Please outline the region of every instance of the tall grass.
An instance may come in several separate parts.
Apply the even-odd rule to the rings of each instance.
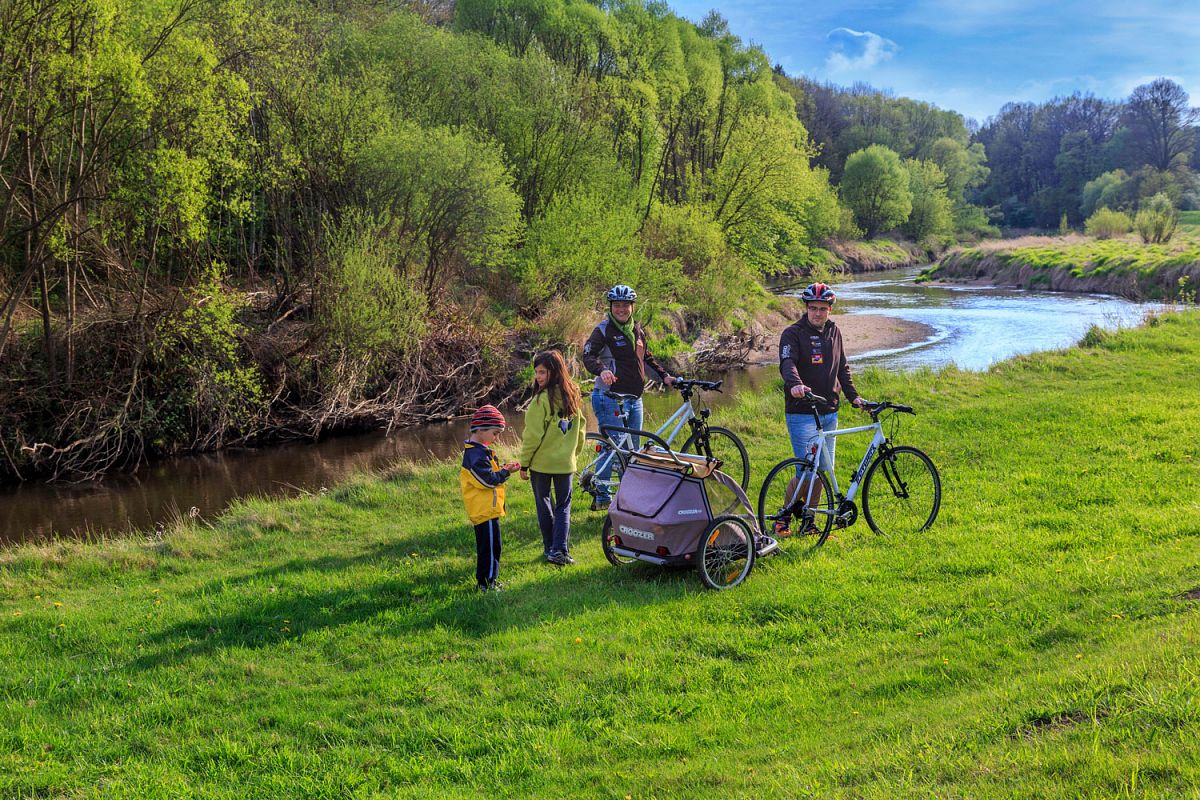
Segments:
[[[527,487],[514,481],[501,567],[508,591],[481,596],[472,590],[473,540],[459,504],[455,464],[405,468],[384,479],[364,477],[317,497],[243,503],[210,527],[184,522],[162,539],[19,547],[0,554],[0,795],[8,797],[1023,797],[1193,797],[1200,782],[1200,561],[1200,396],[1200,314],[1162,316],[1143,329],[1096,337],[1086,347],[1013,359],[981,374],[948,370],[898,375],[868,370],[858,381],[867,395],[914,404],[898,438],[928,450],[942,469],[943,513],[927,536],[903,540],[875,538],[861,522],[807,558],[792,542],[731,593],[704,592],[693,573],[608,566],[597,542],[600,516],[576,510],[572,569],[545,566]],[[749,444],[756,487],[772,463],[788,454],[778,387],[715,413]],[[843,476],[861,450],[838,444]]]

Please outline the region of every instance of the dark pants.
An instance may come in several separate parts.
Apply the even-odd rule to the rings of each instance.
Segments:
[[[477,553],[477,563],[476,574],[477,584],[481,586],[488,586],[497,579],[499,572],[499,563],[501,552],[501,540],[499,519],[493,519],[474,525]]]
[[[545,555],[568,552],[573,474],[547,474],[530,470],[531,486],[535,502],[539,527],[542,535]]]

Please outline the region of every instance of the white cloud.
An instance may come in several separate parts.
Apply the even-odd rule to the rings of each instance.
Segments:
[[[870,69],[883,61],[891,59],[900,48],[896,43],[870,31],[857,31],[842,26],[831,31],[827,36],[834,46],[826,61],[826,68],[832,73],[845,73]]]

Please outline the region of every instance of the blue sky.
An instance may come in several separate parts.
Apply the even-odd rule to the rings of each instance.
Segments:
[[[906,3],[880,0],[816,3],[788,2],[784,0],[668,0],[677,14],[698,21],[714,7],[728,20],[733,33],[760,46],[789,73],[847,85],[859,80],[984,121],[1008,101],[1042,101],[1078,90],[1111,99],[1123,99],[1136,86],[1163,75],[1180,83],[1191,95],[1192,105],[1200,105],[1200,1],[1102,0],[1051,3],[1022,0],[915,0]]]

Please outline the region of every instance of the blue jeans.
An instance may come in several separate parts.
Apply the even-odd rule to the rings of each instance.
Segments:
[[[810,413],[802,414],[786,414],[785,419],[794,454],[797,458],[807,458],[810,454],[810,450],[817,440],[817,429],[815,421]],[[821,455],[821,468],[832,474],[834,465],[836,439],[830,438],[825,440]],[[837,430],[839,413],[835,412],[819,415],[822,428],[826,432]],[[797,477],[801,473],[797,468]]]
[[[616,401],[606,397],[600,390],[594,390],[591,395],[591,403],[599,425],[614,425],[634,429],[641,429],[643,420],[643,405],[640,397],[632,401],[626,401],[625,406],[628,417],[623,423],[617,416],[618,406]],[[596,475],[600,488],[596,496],[597,501],[605,502],[611,499],[607,491],[607,485],[617,460],[615,456],[606,461]],[[633,447],[638,448],[638,438],[634,436]]]
[[[549,474],[530,470],[529,475],[536,508],[538,523],[542,536],[545,556],[554,553],[568,554],[573,474]]]

